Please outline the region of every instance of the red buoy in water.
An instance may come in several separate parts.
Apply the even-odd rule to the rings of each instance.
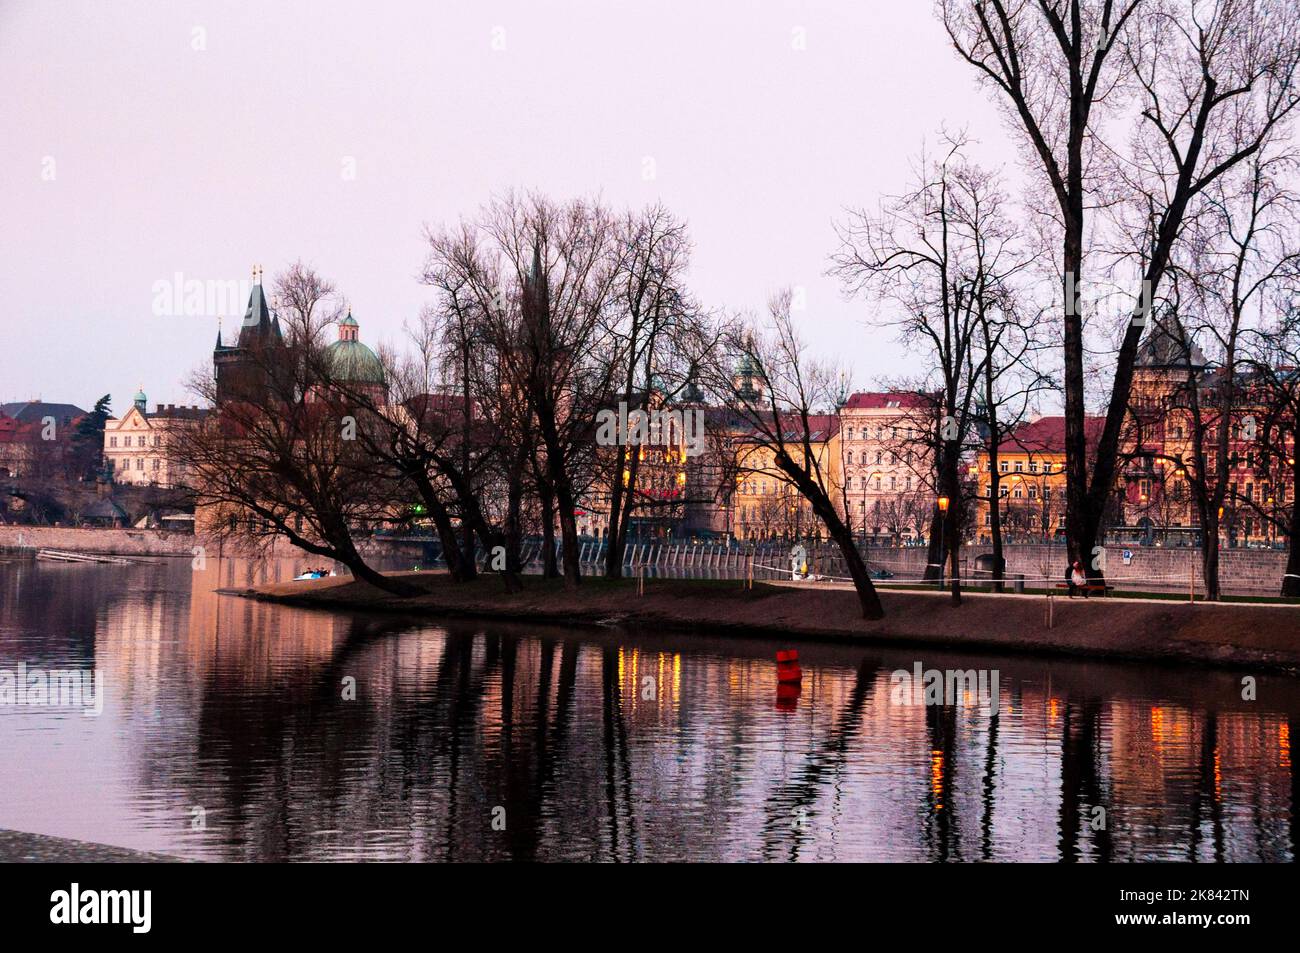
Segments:
[[[794,683],[801,682],[802,674],[798,659],[798,653],[794,650],[781,650],[776,653],[778,683]]]
[[[792,682],[779,682],[777,688],[776,710],[782,712],[792,712],[797,711],[798,703],[801,693],[801,682],[796,681]]]

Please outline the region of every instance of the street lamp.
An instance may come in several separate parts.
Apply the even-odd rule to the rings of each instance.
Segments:
[[[937,502],[940,512],[946,514],[949,508],[950,500],[945,494],[938,497]]]

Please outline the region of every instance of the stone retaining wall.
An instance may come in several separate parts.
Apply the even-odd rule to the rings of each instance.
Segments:
[[[0,548],[52,549],[78,552],[120,555],[162,555],[191,556],[196,543],[193,534],[143,529],[102,529],[0,525]]]
[[[1199,592],[1205,591],[1201,575],[1201,553],[1198,549],[1131,546],[1105,546],[1107,575],[1122,588],[1158,588],[1187,590],[1193,578]],[[1267,550],[1225,549],[1220,554],[1220,578],[1225,592],[1275,594],[1280,588],[1287,559],[1285,551]],[[1064,578],[1067,561],[1065,544],[1031,544],[1010,544],[1004,548],[1008,574],[1022,574],[1029,580],[1043,579],[1053,581]],[[924,570],[927,552],[924,547],[895,548],[872,548],[868,553],[869,564],[883,566],[903,578],[919,578]],[[988,544],[966,544],[962,551],[964,572],[972,571],[977,555],[992,552]],[[1127,566],[1122,556],[1126,550],[1133,555]]]

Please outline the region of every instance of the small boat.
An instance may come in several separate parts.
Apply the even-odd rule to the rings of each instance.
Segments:
[[[324,570],[307,570],[295,577],[292,581],[297,581],[314,580],[329,577],[333,575],[332,571]]]

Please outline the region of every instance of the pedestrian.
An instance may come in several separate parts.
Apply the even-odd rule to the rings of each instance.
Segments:
[[[1076,590],[1082,590],[1084,598],[1088,598],[1087,578],[1080,561],[1075,560],[1067,573],[1067,582],[1069,586],[1069,593],[1070,597],[1074,596]]]

